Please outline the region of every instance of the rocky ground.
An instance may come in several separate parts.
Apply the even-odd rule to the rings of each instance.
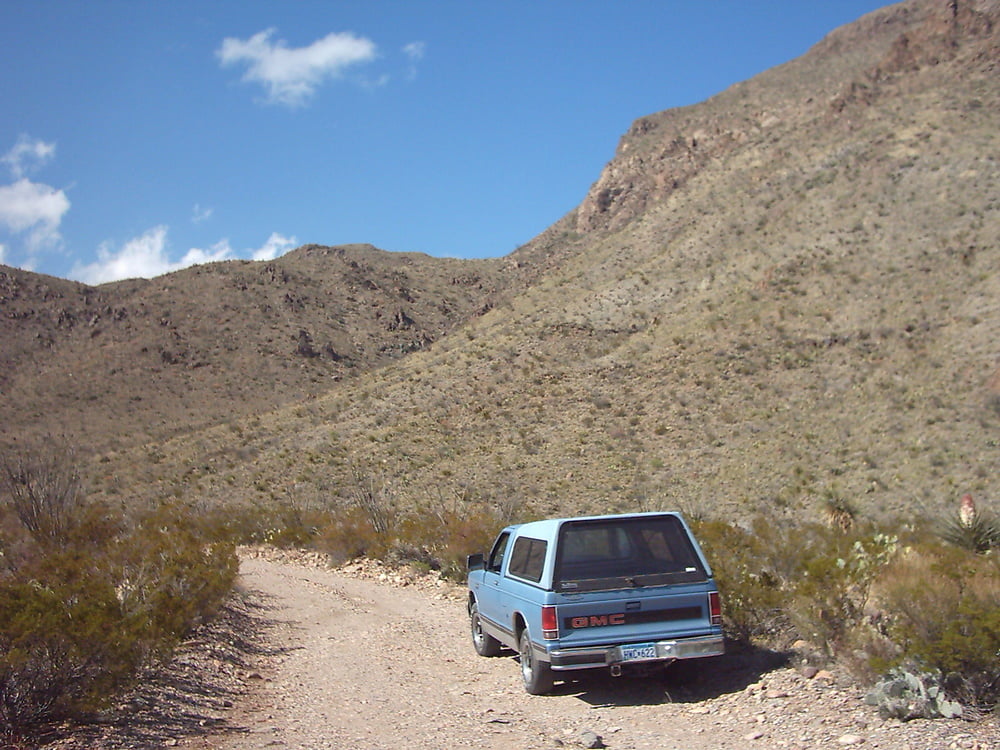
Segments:
[[[523,691],[514,654],[488,660],[475,655],[468,638],[463,589],[431,576],[387,570],[369,562],[331,570],[318,555],[247,549],[242,562],[243,591],[221,618],[189,641],[169,669],[151,676],[130,700],[96,724],[55,728],[45,746],[71,749],[181,747],[202,750],[253,750],[259,748],[524,748],[605,747],[620,750],[739,748],[893,748],[908,750],[1000,748],[1000,725],[995,717],[977,720],[885,720],[862,700],[864,691],[834,672],[779,665],[777,657],[765,653],[728,655],[705,669],[619,679],[595,675],[557,685],[553,695],[533,698]]]

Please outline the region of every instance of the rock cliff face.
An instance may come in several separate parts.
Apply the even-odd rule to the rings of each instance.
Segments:
[[[922,78],[913,75],[927,68],[954,62],[983,72],[996,70],[1000,59],[1000,4],[995,0],[934,0],[904,3],[883,9],[831,33],[802,58],[731,88],[703,103],[639,118],[620,141],[615,157],[604,169],[576,213],[576,231],[617,230],[689,181],[711,162],[722,158],[745,146],[780,132],[785,140],[796,128],[805,139],[813,127],[850,126],[852,110],[870,105],[886,86],[920,87]],[[788,95],[799,91],[801,98]]]

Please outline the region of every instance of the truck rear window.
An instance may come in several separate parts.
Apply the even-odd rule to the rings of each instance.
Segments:
[[[683,525],[676,516],[665,515],[634,518],[585,520],[567,522],[561,527],[553,589],[559,591],[585,591],[660,585],[707,580],[707,575]]]

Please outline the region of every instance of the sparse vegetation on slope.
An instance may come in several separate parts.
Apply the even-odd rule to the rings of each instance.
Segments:
[[[162,439],[322,394],[335,382],[390,362],[426,346],[496,302],[518,275],[505,273],[503,261],[436,259],[417,254],[389,254],[369,246],[304,247],[271,262],[232,261],[199,266],[151,280],[133,280],[92,287],[0,266],[0,334],[5,345],[0,353],[0,385],[5,397],[0,406],[0,442],[57,431],[92,451]]]
[[[530,286],[426,347],[383,369],[329,385],[321,396],[143,448],[108,452],[96,489],[139,488],[152,500],[196,496],[205,502],[348,507],[352,464],[371,460],[392,479],[404,504],[447,490],[486,498],[514,492],[534,513],[672,507],[717,515],[754,513],[815,519],[831,496],[848,500],[866,517],[937,515],[967,491],[985,499],[1000,496],[997,474],[1000,423],[997,339],[1000,284],[997,140],[1000,93],[990,66],[997,35],[971,23],[947,58],[889,67],[899,34],[933,38],[941,9],[935,2],[882,10],[879,17],[839,31],[803,58],[696,106],[650,118],[623,139],[620,160],[667,180],[677,155],[668,149],[661,161],[627,161],[704,125],[742,129],[675,188],[649,197],[628,222],[572,232],[572,216],[512,256],[525,274],[545,268]],[[785,89],[800,74],[816,88],[814,97],[789,98]],[[757,100],[768,106],[751,128],[742,112]]]

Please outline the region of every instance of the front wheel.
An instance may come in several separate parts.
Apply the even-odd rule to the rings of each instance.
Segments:
[[[501,650],[501,645],[499,641],[483,631],[477,603],[473,602],[469,607],[470,622],[472,641],[477,654],[486,657],[493,657],[498,656]]]
[[[534,695],[546,694],[553,686],[553,677],[551,667],[548,662],[537,660],[534,654],[530,636],[526,628],[521,633],[519,644],[519,651],[522,676],[525,688],[528,693]]]

